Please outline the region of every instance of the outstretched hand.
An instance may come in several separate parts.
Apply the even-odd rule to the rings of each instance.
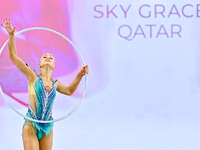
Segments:
[[[80,73],[82,76],[86,74],[87,73],[88,75],[89,71],[89,66],[87,64],[85,67],[84,65],[81,69]]]
[[[12,27],[10,19],[6,18],[4,20],[5,25],[1,24],[7,31],[9,34],[13,34],[15,32],[16,26],[14,28]]]

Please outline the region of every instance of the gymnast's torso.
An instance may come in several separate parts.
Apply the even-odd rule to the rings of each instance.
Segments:
[[[51,79],[52,84],[50,85],[46,85],[41,76],[37,74],[35,70],[33,70],[37,76],[34,82],[30,83],[28,83],[29,103],[28,111],[26,115],[27,116],[33,119],[46,121],[53,120],[52,114],[52,110],[54,101],[56,94],[56,88],[58,83],[57,80]],[[53,123],[42,123],[32,122],[33,127],[35,127],[37,131],[38,139],[43,138],[41,137],[45,134],[48,135],[53,127]],[[25,118],[26,121],[25,124],[28,122]]]

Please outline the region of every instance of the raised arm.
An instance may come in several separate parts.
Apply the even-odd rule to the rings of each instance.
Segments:
[[[7,31],[9,34],[9,40],[8,44],[9,52],[9,56],[12,61],[15,65],[21,72],[25,74],[29,82],[32,82],[34,80],[35,76],[35,75],[31,68],[26,65],[17,55],[17,53],[15,41],[15,37],[14,33],[16,28],[16,25],[14,28],[12,27],[10,19],[5,18],[4,21],[5,25],[1,24]]]
[[[88,75],[89,71],[89,68],[87,64],[86,66],[84,66],[82,67],[80,72],[78,73],[76,77],[73,81],[68,87],[61,83],[58,83],[57,90],[59,92],[63,94],[70,95],[72,95],[74,93],[78,86],[82,78],[85,74],[86,72]]]

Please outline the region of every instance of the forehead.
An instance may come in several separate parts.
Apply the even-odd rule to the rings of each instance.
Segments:
[[[53,57],[53,55],[48,53],[46,53],[42,55],[42,57],[45,56],[49,56]]]

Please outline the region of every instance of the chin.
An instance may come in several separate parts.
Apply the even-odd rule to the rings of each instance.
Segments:
[[[48,66],[49,67],[54,68],[48,63],[44,63],[46,64],[42,65],[42,67]]]

